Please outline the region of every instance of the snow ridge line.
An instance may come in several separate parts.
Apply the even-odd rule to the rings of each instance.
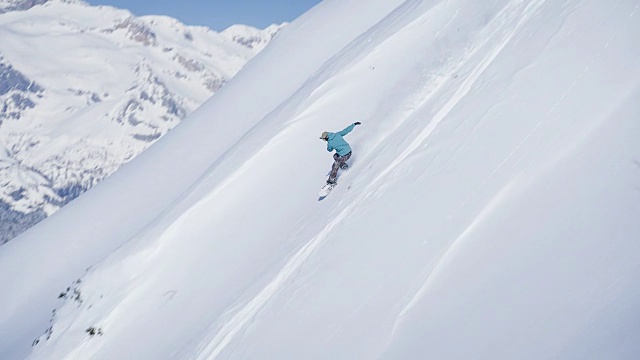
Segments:
[[[270,283],[265,286],[258,294],[228,321],[224,325],[212,340],[200,351],[200,355],[194,358],[198,360],[205,360],[215,359],[226,347],[241,330],[253,319],[272,297],[276,295],[282,286],[319,247],[331,230],[350,214],[352,209],[361,202],[359,201],[354,201],[344,209],[315,236],[291,257]]]
[[[348,215],[351,211],[362,199],[355,201],[344,209],[321,231],[308,242],[289,259],[284,266],[268,284],[250,301],[245,305],[240,305],[234,308],[242,307],[231,319],[226,322],[211,340],[205,340],[197,347],[195,359],[214,359],[226,348],[233,339],[255,316],[278,291],[291,276],[320,245],[328,233]],[[398,17],[408,12],[420,4],[420,0],[408,0],[394,10],[376,25],[361,35],[341,52],[347,51],[351,52],[359,47],[366,46],[362,40],[366,36],[380,30],[380,23],[389,22],[394,23]],[[308,88],[311,81],[322,83],[328,77],[319,75],[329,71],[332,77],[335,71],[331,69],[339,67],[333,59],[338,59],[337,64],[343,65],[347,62],[344,57],[334,57],[329,61],[308,81],[300,89]],[[207,195],[205,199],[213,198],[222,188],[232,181],[227,179],[211,194]],[[268,115],[267,119],[282,111],[292,105],[283,105]],[[294,97],[300,97],[301,89],[292,95],[284,104],[288,104]],[[265,126],[262,121],[249,131],[256,131],[256,127]],[[235,178],[243,169],[239,169],[234,175]],[[312,90],[318,87],[313,85]],[[347,60],[352,61],[351,56]]]
[[[492,50],[470,73],[464,80],[458,89],[445,104],[438,111],[427,125],[397,158],[392,164],[383,170],[371,183],[372,185],[378,183],[397,167],[423,144],[454,107],[467,95],[476,81],[502,51],[521,27],[533,16],[546,0],[536,0],[527,4],[513,30],[508,33]],[[463,55],[463,59],[455,69],[458,70],[477,53],[488,44],[490,39],[494,37],[514,20],[510,16],[518,11],[518,8],[522,6],[526,1],[520,0],[516,0],[505,6],[487,26],[490,27],[497,22],[494,28],[486,35],[481,43],[471,49],[467,54]],[[425,96],[419,99],[423,102],[414,108],[416,109],[425,104],[431,96]],[[433,90],[435,92],[444,84],[440,84]]]
[[[438,112],[434,118],[438,123],[443,119],[440,115],[444,109],[448,109],[447,112],[460,100],[460,98],[468,93],[472,85],[510,41],[520,28],[532,18],[547,0],[537,0],[528,4],[524,10],[522,15],[512,31],[500,41],[483,61],[479,63],[448,103]],[[418,302],[423,297],[433,280],[433,275],[455,249],[457,243],[474,229],[482,218],[486,217],[488,212],[490,212],[504,197],[505,192],[511,191],[511,187],[508,185],[495,196],[490,201],[465,229],[444,251],[433,268],[428,274],[423,284],[400,312],[393,327],[392,336],[395,334],[402,320],[405,316]],[[421,144],[423,139],[430,134],[434,126],[431,126],[432,121],[427,127],[410,146],[410,151],[405,151],[402,155],[406,156]],[[509,7],[508,5],[501,13]],[[417,143],[419,139],[421,143]]]
[[[538,130],[555,111],[564,100],[573,90],[577,84],[585,75],[608,47],[610,42],[617,36],[612,34],[606,41],[602,49],[593,57],[589,63],[568,87],[554,104],[540,120],[536,124],[532,129],[513,149],[497,167],[471,192],[465,199],[454,213],[455,213],[462,209],[467,202],[484,184],[515,156],[518,151]],[[633,17],[640,5],[637,5],[629,17]],[[610,11],[614,11],[619,5],[618,2]],[[524,168],[526,170],[531,164]],[[520,160],[516,159],[516,163]]]

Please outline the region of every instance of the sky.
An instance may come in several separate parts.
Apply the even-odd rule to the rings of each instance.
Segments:
[[[178,1],[174,0],[85,0],[92,5],[108,5],[129,10],[137,16],[148,15],[165,15],[176,18],[187,25],[201,25],[209,27],[217,31],[221,31],[233,24],[247,24],[261,29],[275,23],[290,22],[320,2],[322,0],[182,0]]]

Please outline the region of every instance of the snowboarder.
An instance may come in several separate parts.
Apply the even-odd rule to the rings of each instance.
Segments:
[[[335,161],[326,184],[332,187],[336,185],[336,181],[338,169],[346,170],[349,166],[345,163],[352,156],[352,150],[349,144],[342,137],[351,132],[356,125],[360,125],[360,122],[356,122],[341,131],[336,133],[327,132],[323,132],[320,139],[327,141],[327,151],[331,152],[334,150],[336,151],[333,157]]]

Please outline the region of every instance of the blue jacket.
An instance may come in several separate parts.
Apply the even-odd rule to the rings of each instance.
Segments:
[[[343,156],[347,154],[352,151],[350,145],[342,138],[354,129],[355,125],[354,123],[343,130],[339,132],[335,133],[328,133],[327,148],[329,152],[336,150],[337,155]]]

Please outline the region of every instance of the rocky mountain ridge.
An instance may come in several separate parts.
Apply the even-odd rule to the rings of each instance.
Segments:
[[[0,94],[0,245],[70,201],[130,160],[166,133],[225,84],[254,56],[266,46],[283,25],[275,25],[263,30],[237,25],[218,33],[205,27],[187,26],[174,19],[163,16],[136,17],[128,11],[106,6],[91,6],[80,0],[0,0]]]

